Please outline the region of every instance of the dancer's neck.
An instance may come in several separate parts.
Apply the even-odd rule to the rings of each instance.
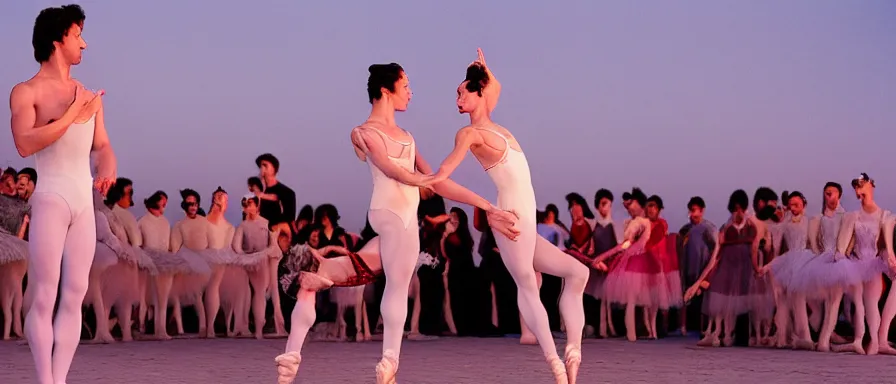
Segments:
[[[223,219],[224,209],[217,204],[213,204],[207,216],[208,220],[213,223],[218,223]]]
[[[163,215],[161,211],[157,209],[150,209],[149,212],[152,216],[156,217],[160,217]]]
[[[380,122],[388,126],[395,126],[395,108],[384,98],[374,101],[371,112],[368,118],[370,120]]]
[[[61,59],[61,55],[53,54],[48,61],[41,63],[39,71],[35,77],[45,77],[64,81],[71,80],[71,65],[65,62]]]
[[[256,213],[247,213],[246,216],[245,220],[250,222],[253,221],[257,220],[258,216],[258,214]]]
[[[485,125],[494,123],[490,120],[490,116],[486,108],[482,107],[476,109],[469,113],[470,117],[471,125]]]
[[[876,212],[878,208],[876,204],[873,199],[874,198],[867,197],[862,200],[862,210],[866,212],[867,213],[871,213]]]
[[[129,209],[130,205],[124,200],[121,200],[115,204],[121,208],[126,210]]]

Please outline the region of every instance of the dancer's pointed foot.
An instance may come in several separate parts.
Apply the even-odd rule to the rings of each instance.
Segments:
[[[819,341],[816,346],[816,351],[821,352],[830,352],[831,350],[831,346],[829,342],[823,341]]]
[[[567,345],[565,355],[565,363],[567,374],[569,384],[575,384],[577,380],[577,376],[582,357],[580,347],[571,345]]]
[[[301,355],[295,351],[291,351],[280,355],[275,358],[275,362],[277,366],[278,376],[278,384],[291,384],[294,380],[297,374],[297,371],[301,362]]]
[[[383,353],[383,357],[376,366],[376,384],[392,384],[396,383],[396,378],[398,366],[398,356],[393,350],[388,350]]]
[[[720,341],[719,341],[718,337],[715,336],[711,334],[706,334],[702,339],[697,342],[697,346],[704,347],[716,347],[720,345]]]
[[[731,335],[724,337],[724,339],[722,341],[722,345],[726,347],[730,347],[734,344],[734,340],[733,336],[729,336]]]
[[[547,357],[547,362],[548,362],[555,379],[555,384],[569,384],[566,368],[564,364],[560,359],[558,355],[554,354]]]

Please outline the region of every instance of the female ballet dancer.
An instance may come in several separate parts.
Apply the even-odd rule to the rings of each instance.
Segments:
[[[886,337],[880,338],[887,335],[893,311],[893,289],[884,307],[885,323],[881,323],[881,315],[877,305],[882,293],[882,281],[881,274],[886,272],[892,275],[896,268],[896,258],[893,251],[892,236],[894,228],[894,219],[891,212],[880,208],[874,200],[875,182],[865,172],[851,182],[857,198],[862,202],[859,211],[847,213],[842,220],[838,248],[846,255],[851,255],[856,259],[857,269],[862,282],[856,288],[855,314],[854,318],[855,334],[853,343],[833,347],[836,352],[850,351],[855,353],[873,355],[880,351],[891,352]],[[866,319],[871,340],[866,351],[862,343],[865,332],[865,323]]]
[[[811,338],[807,310],[806,295],[795,283],[795,276],[803,273],[802,268],[816,256],[809,249],[809,220],[804,217],[806,199],[800,192],[794,191],[788,195],[789,201],[785,203],[790,207],[790,214],[787,220],[780,224],[781,236],[773,237],[775,251],[786,248],[787,252],[780,254],[766,266],[760,269],[760,275],[770,272],[775,295],[776,307],[775,321],[777,336],[776,346],[781,349],[787,345],[788,325],[790,316],[792,312],[794,333],[793,347],[799,349],[814,350],[815,346]]]
[[[27,269],[28,249],[28,242],[24,240],[29,218],[30,206],[23,200],[13,197],[0,195],[0,306],[2,306],[4,323],[2,339],[9,340],[11,332],[17,337],[23,337],[22,319],[23,297],[23,280]]]
[[[381,306],[384,325],[383,356],[376,368],[378,384],[386,384],[394,382],[398,367],[403,327],[407,314],[407,296],[419,247],[418,229],[416,224],[419,195],[418,187],[432,186],[434,191],[445,198],[480,207],[489,212],[503,234],[512,240],[519,233],[511,227],[515,220],[513,213],[501,210],[467,189],[446,178],[438,179],[430,174],[432,170],[418,152],[412,135],[395,124],[395,111],[405,111],[412,96],[407,75],[399,64],[373,64],[369,68],[368,97],[373,109],[367,121],[352,130],[351,139],[356,156],[369,165],[373,181],[373,190],[368,215],[371,225],[380,236],[380,253],[385,256],[383,266],[387,282]]]
[[[623,237],[621,228],[612,218],[612,207],[614,196],[608,189],[600,189],[595,193],[594,204],[598,216],[595,222],[590,248],[588,254],[593,255],[600,255],[618,245]],[[603,338],[610,336],[616,337],[616,333],[611,314],[611,307],[604,294],[604,285],[607,274],[602,271],[591,269],[588,283],[585,291],[599,301],[600,308],[599,313],[599,329],[598,334]]]
[[[245,218],[236,230],[232,244],[234,251],[238,253],[254,253],[277,247],[277,251],[279,251],[277,240],[279,232],[269,230],[268,221],[259,215],[259,198],[254,195],[247,195],[242,198],[241,203]],[[276,272],[272,275],[269,264],[266,260],[254,268],[248,268],[248,277],[253,290],[251,305],[255,327],[254,334],[257,340],[263,339],[263,327],[265,323],[266,297],[279,294],[277,290],[272,290],[270,281]],[[275,306],[274,310],[280,310]]]
[[[507,129],[491,121],[490,114],[496,105],[500,94],[500,85],[486,65],[484,57],[480,48],[478,60],[467,68],[466,78],[457,89],[457,105],[460,113],[469,113],[471,124],[458,131],[453,150],[441,165],[436,177],[448,177],[460,164],[469,150],[483,167],[496,185],[498,192],[498,205],[504,209],[512,210],[519,216],[518,227],[521,233],[518,242],[498,235],[497,241],[503,260],[518,286],[518,304],[526,324],[534,333],[545,355],[557,383],[575,383],[581,359],[581,343],[584,326],[583,294],[589,275],[588,268],[537,234],[535,216],[537,209],[528,163],[519,143]],[[566,365],[559,359],[551,333],[546,310],[540,300],[536,277],[536,271],[564,278],[564,287],[559,306],[567,334]]]
[[[757,270],[759,231],[754,222],[746,217],[746,210],[749,205],[749,198],[744,190],[737,190],[731,195],[727,208],[733,217],[720,231],[719,242],[712,255],[709,262],[695,283],[688,289],[684,299],[688,301],[699,293],[705,281],[709,283],[703,305],[704,313],[711,318],[714,328],[697,344],[701,346],[731,346],[734,340],[733,335],[737,316],[748,313],[751,308],[751,296],[752,286],[756,280],[754,275]],[[720,335],[724,328],[725,337],[720,340]]]
[[[666,297],[660,260],[647,251],[654,225],[646,218],[644,207],[647,203],[647,196],[638,188],[634,188],[629,195],[631,200],[627,207],[631,218],[625,226],[622,243],[596,257],[592,263],[595,269],[609,271],[604,286],[604,294],[608,302],[625,305],[626,336],[629,341],[636,342],[635,307],[643,307],[645,326],[648,330],[650,337],[654,337],[653,327],[647,319],[669,300]],[[604,261],[615,256],[608,268]]]
[[[811,250],[818,255],[805,265],[800,273],[794,276],[794,284],[800,292],[805,292],[810,300],[823,299],[825,310],[823,322],[816,349],[823,352],[830,351],[830,346],[840,310],[840,302],[844,292],[848,292],[854,300],[861,300],[861,297],[855,298],[856,287],[863,282],[855,259],[846,257],[838,249],[838,241],[845,211],[840,204],[842,188],[838,183],[828,182],[823,189],[823,206],[821,215],[814,217],[809,223],[809,241]]]

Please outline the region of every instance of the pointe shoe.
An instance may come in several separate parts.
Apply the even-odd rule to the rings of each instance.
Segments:
[[[383,357],[376,366],[376,384],[395,384],[398,366],[398,357],[392,350],[388,350],[383,353]]]
[[[556,354],[555,354],[547,358],[547,362],[548,362],[555,379],[555,384],[569,384],[565,365]]]
[[[294,380],[297,374],[297,371],[301,362],[301,356],[298,352],[292,351],[280,355],[275,358],[275,363],[277,364],[278,378],[278,384],[291,384]]]
[[[308,272],[302,272],[299,277],[299,283],[301,287],[313,291],[318,291],[323,290],[329,288],[334,285],[334,282],[328,279],[316,274]]]
[[[567,374],[569,384],[575,384],[577,380],[577,376],[582,357],[581,354],[581,348],[571,345],[566,347],[565,358],[566,362],[565,363]]]

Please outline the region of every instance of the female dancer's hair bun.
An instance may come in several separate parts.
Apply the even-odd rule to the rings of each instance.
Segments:
[[[388,64],[376,64],[370,65],[368,69],[369,75],[367,86],[367,90],[370,103],[382,97],[382,87],[392,92],[395,92],[395,85],[401,77],[404,72],[403,68],[398,63],[390,63]]]
[[[482,95],[482,91],[488,84],[489,77],[484,67],[477,63],[475,63],[467,67],[465,79],[465,89],[469,92],[476,93],[480,96]]]
[[[861,182],[870,182],[872,186],[872,187],[876,187],[874,180],[866,173],[865,174],[864,172],[860,174],[859,178],[853,179],[851,183],[851,184],[853,188],[857,188]]]

